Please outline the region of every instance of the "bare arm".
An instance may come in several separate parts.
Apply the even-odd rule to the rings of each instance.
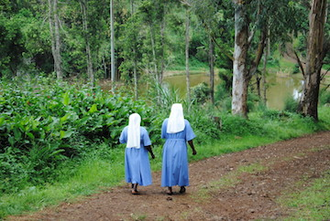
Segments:
[[[193,142],[193,140],[189,140],[188,143],[190,146],[192,150],[192,154],[195,155],[197,154],[197,150],[196,152]]]
[[[151,145],[145,146],[145,148],[150,152],[152,159],[155,159],[155,157],[151,147]]]

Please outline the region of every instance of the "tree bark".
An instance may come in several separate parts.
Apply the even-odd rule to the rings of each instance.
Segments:
[[[186,15],[185,30],[186,28],[185,37],[185,49],[186,67],[186,80],[187,94],[188,108],[191,100],[190,91],[190,81],[189,64],[189,36],[190,20],[189,16],[190,16],[189,10],[187,6],[186,11]]]
[[[235,14],[235,43],[234,52],[233,75],[232,103],[232,114],[242,116],[246,118],[247,116],[247,95],[248,87],[247,66],[246,68],[248,45],[249,47],[248,40],[248,24],[246,16],[245,7],[243,1],[239,0],[233,0],[234,4],[236,5]]]
[[[215,60],[214,55],[214,44],[213,40],[211,36],[209,36],[209,59],[210,77],[210,96],[212,104],[214,104],[214,64]]]
[[[266,86],[267,82],[266,80],[267,70],[267,65],[268,55],[270,51],[271,50],[266,50],[266,52],[264,56],[263,68],[262,75],[263,91],[263,102],[265,106],[267,102],[267,84]],[[270,47],[269,46],[269,37],[268,39],[267,37],[268,41],[266,46]]]
[[[155,43],[154,30],[152,22],[151,21],[149,25],[150,29],[150,36],[152,51],[153,60],[154,68],[154,75],[156,79],[157,83],[160,83],[159,79],[157,63],[156,54],[156,48]]]
[[[62,61],[60,52],[61,44],[59,28],[59,19],[57,5],[58,7],[58,0],[48,0],[49,10],[49,23],[51,39],[51,43],[52,51],[54,62],[54,70],[57,76],[58,81],[63,79],[62,65]]]
[[[115,41],[114,34],[115,36],[114,29],[114,23],[113,6],[113,0],[110,0],[110,16],[111,34],[111,81],[114,82],[116,81],[116,76],[115,69],[116,71],[115,64]]]
[[[134,90],[135,100],[138,100],[138,83],[137,68],[137,64],[136,47],[136,42],[134,39],[133,51],[134,59],[133,64],[133,68],[134,84]],[[134,0],[131,0],[131,13],[132,17],[135,12],[134,4]]]
[[[92,59],[90,46],[88,34],[88,23],[87,6],[88,2],[85,0],[80,2],[82,11],[82,15],[83,25],[84,34],[86,46],[87,62],[87,73],[89,78],[92,85],[93,87],[94,85],[94,80],[95,82],[94,76]]]
[[[304,86],[302,98],[300,104],[300,108],[299,112],[306,116],[309,116],[313,118],[317,121],[318,119],[318,105],[319,93],[321,74],[322,63],[324,58],[323,47],[324,34],[324,30],[326,18],[326,14],[327,0],[313,0],[311,10],[309,16],[309,29],[307,50],[306,67],[304,79]]]
[[[160,32],[161,38],[161,63],[160,67],[159,80],[160,84],[162,83],[163,79],[163,75],[165,67],[165,57],[164,53],[165,41],[165,29],[166,25],[165,14],[165,3],[163,3],[164,16],[163,17],[161,24],[161,34]]]

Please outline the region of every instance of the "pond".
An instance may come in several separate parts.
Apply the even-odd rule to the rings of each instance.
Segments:
[[[269,86],[266,91],[267,101],[267,107],[271,109],[282,110],[284,106],[284,103],[287,97],[293,96],[296,98],[298,97],[301,89],[302,82],[302,78],[301,74],[290,75],[286,74],[274,74],[266,78],[267,82]],[[186,75],[180,75],[168,76],[164,78],[164,82],[165,82],[177,89],[181,96],[184,97],[186,93]],[[197,85],[202,82],[209,84],[210,80],[209,79],[209,73],[196,73],[190,75],[190,86],[193,87]],[[215,90],[220,82],[219,78],[216,76],[215,83]]]

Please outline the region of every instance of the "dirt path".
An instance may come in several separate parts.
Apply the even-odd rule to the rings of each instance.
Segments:
[[[203,160],[190,164],[190,180],[191,186],[187,187],[187,192],[183,194],[165,195],[165,189],[160,187],[160,172],[153,174],[154,185],[139,188],[141,195],[135,196],[131,195],[129,185],[125,184],[99,194],[93,195],[73,204],[64,203],[55,208],[47,209],[28,216],[12,217],[8,220],[84,220],[88,221],[101,220],[227,220],[282,219],[291,212],[277,204],[277,199],[288,192],[303,190],[314,178],[319,178],[322,172],[330,169],[330,131],[327,131],[269,145],[263,146],[236,153],[228,154]],[[178,191],[177,187],[173,190]]]

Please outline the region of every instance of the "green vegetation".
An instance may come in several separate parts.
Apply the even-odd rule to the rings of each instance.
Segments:
[[[212,192],[229,187],[235,186],[236,184],[240,182],[240,181],[239,177],[244,173],[254,173],[267,170],[268,169],[259,164],[250,164],[252,165],[238,167],[236,170],[225,175],[218,180],[211,181],[211,182],[205,185],[201,186],[198,192],[192,196],[193,199],[198,202],[205,200],[207,200]]]
[[[289,208],[294,211],[293,215],[292,215],[284,220],[325,220],[329,219],[330,215],[330,204],[329,206],[330,192],[329,184],[330,182],[330,171],[326,171],[322,177],[317,179],[307,188],[303,191],[295,193],[289,193],[289,195],[285,196],[280,199],[281,204]]]
[[[2,81],[0,104],[0,122],[1,140],[0,159],[1,181],[0,188],[2,193],[0,207],[0,217],[40,209],[46,206],[54,205],[62,201],[74,201],[78,196],[89,195],[110,186],[120,185],[124,178],[124,169],[122,164],[124,157],[124,146],[118,144],[118,138],[121,131],[126,124],[129,114],[133,112],[139,112],[143,119],[143,123],[149,132],[154,146],[154,152],[157,158],[151,161],[153,171],[161,170],[162,141],[160,137],[160,130],[163,119],[168,117],[170,104],[174,102],[181,102],[185,104],[185,116],[191,123],[197,136],[196,141],[197,148],[201,150],[197,156],[190,156],[190,162],[212,156],[239,151],[280,140],[287,139],[322,130],[329,130],[330,120],[330,110],[325,106],[319,109],[320,121],[316,123],[310,118],[306,118],[291,112],[267,110],[249,113],[249,119],[244,119],[225,112],[221,112],[207,105],[202,106],[189,104],[177,98],[174,91],[161,90],[162,104],[157,104],[156,99],[151,104],[143,101],[132,101],[129,94],[114,94],[102,91],[100,87],[93,87],[80,83],[52,83],[49,79],[40,77],[36,79],[28,79],[28,81]],[[154,93],[155,88],[147,93]]]

